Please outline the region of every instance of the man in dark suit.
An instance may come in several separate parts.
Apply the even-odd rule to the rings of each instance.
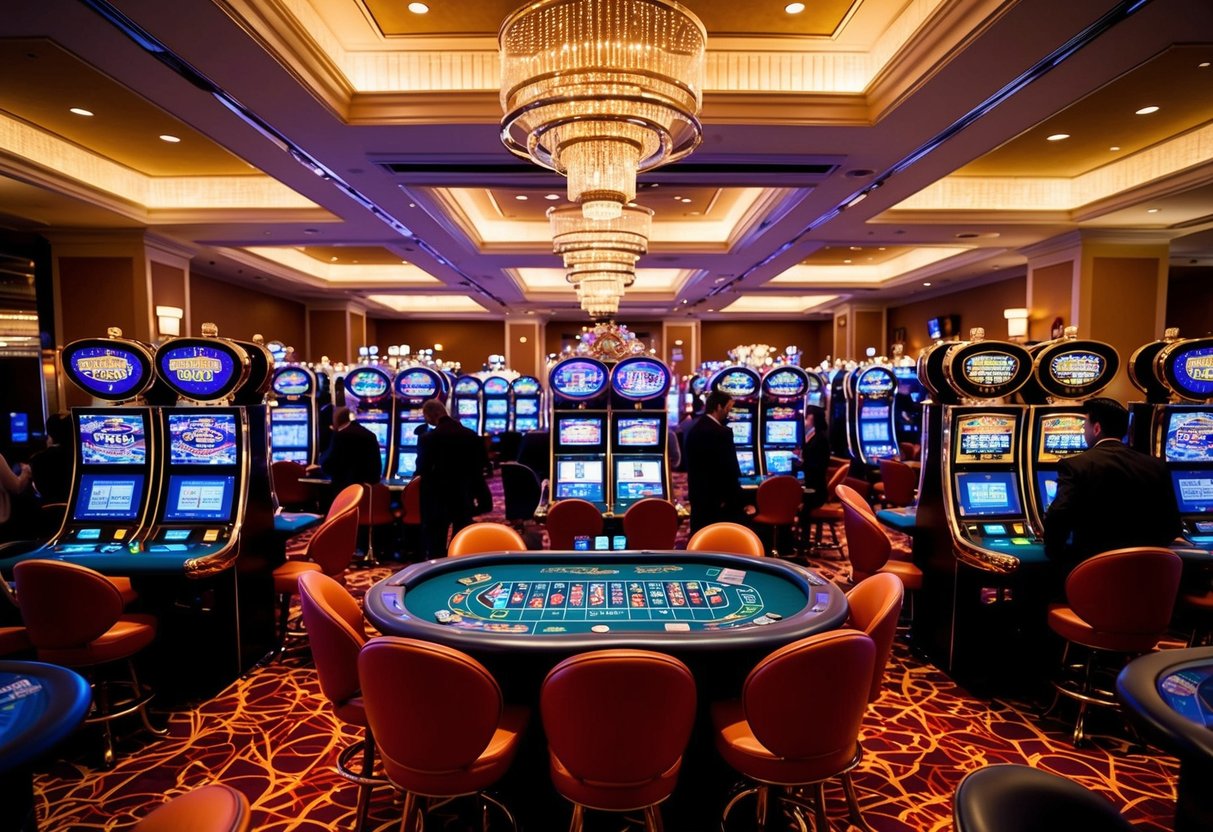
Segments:
[[[1181,527],[1175,498],[1167,468],[1162,461],[1127,447],[1121,440],[1128,428],[1128,412],[1117,400],[1097,397],[1083,404],[1086,417],[1085,435],[1089,450],[1059,462],[1057,494],[1044,519],[1044,538],[1046,553],[1066,574],[1082,560],[1104,551],[1133,546],[1166,546],[1179,534]]]
[[[423,415],[432,429],[420,437],[418,443],[417,474],[421,479],[421,507],[422,529],[426,556],[430,558],[444,557],[446,553],[448,532],[455,532],[472,522],[476,494],[482,487],[487,455],[482,438],[452,418],[442,402],[432,399],[423,404]]]
[[[703,415],[688,432],[685,453],[689,498],[691,504],[690,529],[692,533],[705,526],[717,522],[744,522],[743,497],[740,482],[740,470],[734,446],[733,433],[725,424],[733,403],[731,396],[715,390],[707,398]]]
[[[353,484],[379,483],[382,471],[382,463],[378,441],[373,433],[355,421],[349,409],[342,407],[334,411],[332,437],[328,447],[320,460],[320,467],[331,480],[331,487],[334,496],[347,486]]]

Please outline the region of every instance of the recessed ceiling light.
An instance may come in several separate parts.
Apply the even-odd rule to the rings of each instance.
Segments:
[[[699,211],[693,211],[688,213],[691,216],[699,216],[703,213]]]
[[[693,202],[691,198],[682,197],[680,201],[685,204]]]
[[[1121,146],[1112,146],[1108,148],[1110,152],[1116,152],[1121,150]]]
[[[1146,115],[1151,114],[1157,112],[1160,108],[1154,104],[1149,106],[1143,107],[1135,111],[1135,114],[1140,115]]]
[[[1157,213],[1161,210],[1158,208],[1149,208],[1151,209],[1147,209],[1147,213]]]
[[[859,246],[851,246],[850,245],[849,250],[854,251],[861,251],[863,247]]]
[[[844,259],[843,262],[845,264],[851,264],[853,260],[849,259]]]
[[[1056,133],[1058,134],[1053,134],[1047,137],[1047,141],[1053,142],[1060,141],[1070,138],[1070,134],[1062,133]]]
[[[168,143],[178,143],[182,140],[179,137],[167,134],[163,134],[159,136],[160,141],[161,140]]]
[[[303,230],[306,235],[314,235],[319,233],[319,230],[315,228],[306,228]]]
[[[550,193],[545,195],[546,200],[552,201],[560,199],[560,194]]]
[[[925,287],[929,287],[933,284],[932,283],[928,281],[929,282],[924,282],[921,284]]]
[[[785,12],[789,14],[798,14],[803,12],[807,6],[802,2],[793,2],[785,6]]]
[[[727,279],[724,277],[719,277],[715,279],[714,283],[718,284],[722,283]]]
[[[330,258],[330,262],[336,262],[338,261],[338,257],[336,256],[331,256]]]
[[[1207,61],[1199,63],[1197,68],[1206,68],[1210,67],[1211,63]]]
[[[429,10],[429,6],[424,3],[418,2],[411,2],[407,7],[409,11],[415,14],[426,14]]]
[[[68,111],[74,114],[85,117],[93,117],[94,113],[86,109],[77,107],[73,107]]]
[[[714,308],[710,308],[706,310],[706,311],[710,313],[714,313],[716,311]]]
[[[515,195],[515,199],[519,201],[526,201],[528,200],[528,196],[523,194],[517,194],[519,195]]]

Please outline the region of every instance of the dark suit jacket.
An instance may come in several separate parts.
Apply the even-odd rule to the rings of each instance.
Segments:
[[[691,529],[696,530],[711,523],[720,521],[739,522],[743,519],[743,498],[740,483],[740,471],[731,430],[710,417],[704,416],[698,420],[687,434],[685,461],[688,483],[688,496],[691,503]]]
[[[443,518],[465,522],[472,517],[474,499],[483,481],[483,474],[487,457],[482,438],[449,416],[441,419],[434,429],[421,436],[418,443],[417,473],[422,479],[421,497],[423,521],[442,523]]]
[[[1132,546],[1165,546],[1180,533],[1179,516],[1168,470],[1162,461],[1129,448],[1118,441],[1104,440],[1082,453],[1061,461],[1058,467],[1058,492],[1044,519],[1045,547],[1050,558],[1069,566],[1100,552]],[[1065,544],[1072,533],[1073,539],[1070,547]]]
[[[334,493],[351,484],[376,483],[380,481],[382,470],[380,453],[377,439],[371,431],[354,421],[345,428],[334,432],[328,448],[320,460],[321,468],[331,480]]]
[[[818,429],[803,444],[799,466],[804,473],[804,487],[814,489],[815,494],[805,496],[805,511],[824,505],[827,499],[827,472],[831,455],[830,441],[825,431]]]
[[[30,459],[34,485],[40,495],[42,504],[64,502],[68,500],[73,474],[73,449],[65,445],[52,445],[34,454]]]

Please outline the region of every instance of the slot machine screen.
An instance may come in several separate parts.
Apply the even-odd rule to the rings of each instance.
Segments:
[[[559,420],[557,441],[560,446],[571,447],[595,447],[603,445],[603,417],[579,417],[577,418],[563,418]]]
[[[1013,461],[1014,456],[1012,448],[1015,425],[1015,417],[998,416],[966,418],[958,421],[954,463],[959,463]]]
[[[865,443],[882,444],[888,444],[891,440],[888,422],[882,421],[861,421],[859,424],[861,436],[861,441]]]
[[[168,418],[170,461],[172,465],[237,465],[237,434],[236,415],[231,413],[204,413],[169,413]]]
[[[425,421],[403,421],[399,423],[399,440],[398,445],[402,447],[413,447],[417,446],[420,438],[417,432],[418,428],[426,425]]]
[[[1193,411],[1171,411],[1167,422],[1164,446],[1164,458],[1169,463],[1213,462],[1213,411],[1197,410]]]
[[[1038,497],[1042,515],[1048,511],[1049,507],[1056,497],[1058,484],[1058,476],[1056,471],[1041,471],[1037,473],[1037,479]]]
[[[516,416],[534,416],[538,414],[538,400],[531,398],[521,398],[515,400],[515,412]]]
[[[104,414],[85,413],[80,416],[78,436],[81,462],[86,465],[144,465],[147,460],[146,440],[144,420],[140,414]]]
[[[1055,462],[1062,458],[1084,451],[1087,447],[1084,430],[1085,426],[1085,418],[1080,415],[1067,415],[1063,416],[1048,416],[1040,420],[1040,441],[1037,456],[1039,462]]]
[[[13,444],[19,444],[29,442],[29,418],[28,413],[20,412],[9,412],[9,441]]]
[[[615,497],[617,502],[632,502],[649,497],[665,498],[664,483],[662,475],[662,459],[658,457],[615,458]]]
[[[500,433],[506,431],[508,426],[508,422],[506,417],[490,417],[485,420],[484,429],[486,433]]]
[[[194,475],[170,474],[163,518],[165,522],[187,522],[204,521],[227,522],[231,519],[235,486],[235,476]]]
[[[508,415],[508,400],[503,398],[489,398],[485,400],[485,412],[487,416],[504,416]]]
[[[1175,470],[1171,472],[1177,503],[1181,514],[1206,514],[1213,513],[1213,470]]]
[[[755,464],[755,454],[751,451],[736,451],[741,477],[751,477],[756,476],[757,472]]]
[[[515,430],[519,432],[537,431],[539,426],[537,417],[530,417],[516,416],[515,423]]]
[[[776,450],[766,450],[764,453],[767,473],[771,474],[778,475],[792,474],[793,469],[794,454],[790,451]]]
[[[310,462],[308,451],[304,450],[273,450],[271,453],[271,462],[286,461],[297,462],[306,465]]]
[[[751,421],[734,420],[736,421],[728,421],[727,425],[734,434],[734,445],[751,445],[753,434],[752,430],[753,426]]]
[[[386,447],[389,441],[389,425],[385,418],[369,418],[364,416],[357,421],[375,435],[377,441],[381,448]]]
[[[93,520],[117,522],[134,522],[138,517],[145,479],[142,474],[116,475],[82,474],[72,515],[75,521]]]
[[[621,448],[657,448],[660,444],[660,438],[661,419],[653,417],[630,417],[618,419],[616,427],[617,433],[616,440],[617,446]]]
[[[1017,477],[1013,472],[980,473],[976,472],[962,472],[956,474],[957,496],[961,517],[1013,515],[1022,514],[1018,496]]]
[[[414,451],[401,451],[398,455],[396,474],[397,477],[405,477],[412,478],[415,474],[418,454]]]
[[[310,412],[307,407],[285,406],[280,406],[270,411],[271,419],[271,447],[276,448],[302,448],[307,446],[308,442]]]
[[[765,435],[764,440],[766,444],[798,444],[798,422],[793,420],[785,421],[769,421],[765,423]]]
[[[473,398],[459,398],[456,403],[456,412],[458,416],[475,416],[479,414],[479,402]]]
[[[556,499],[578,498],[597,503],[602,503],[604,499],[604,464],[602,460],[583,460],[557,459],[557,472]]]

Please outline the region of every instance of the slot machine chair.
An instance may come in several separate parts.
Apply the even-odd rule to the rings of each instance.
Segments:
[[[844,528],[848,549],[848,556],[852,566],[852,583],[858,583],[873,575],[881,573],[893,574],[900,579],[909,598],[907,618],[912,625],[914,617],[914,596],[923,586],[923,571],[912,562],[890,559],[892,545],[887,533],[876,519],[871,507],[863,497],[846,485],[838,486],[837,492],[843,509]]]
[[[373,732],[385,773],[392,784],[404,793],[401,832],[422,829],[424,824],[412,822],[425,798],[449,798],[472,795],[502,811],[513,829],[517,827],[507,806],[485,792],[507,772],[518,749],[530,713],[526,707],[504,704],[498,683],[481,663],[454,648],[415,639],[389,636],[370,639],[359,652],[358,669],[369,728]]]
[[[638,501],[629,507],[623,516],[623,530],[628,549],[661,550],[674,548],[680,521],[676,507],[667,500],[651,497]]]
[[[299,481],[307,475],[307,468],[301,463],[289,460],[281,460],[270,463],[271,481],[275,497],[279,506],[288,510],[310,510],[314,508],[315,500],[311,488]]]
[[[846,627],[864,632],[872,639],[876,649],[876,655],[869,702],[874,702],[879,696],[890,656],[904,597],[904,588],[899,578],[889,573],[880,573],[866,578],[851,589],[846,595],[849,611]]]
[[[334,499],[324,517],[322,522],[326,522],[360,504],[363,492],[363,486],[355,484],[342,489]],[[286,546],[286,558],[291,559],[304,559],[306,555],[307,545],[320,526],[315,526],[291,537]]]
[[[548,746],[551,779],[557,791],[574,805],[569,832],[582,832],[586,810],[644,813],[646,832],[661,832],[660,806],[674,790],[695,717],[697,697],[695,679],[686,664],[674,657],[645,650],[613,649],[583,653],[563,660],[548,673],[540,688],[540,710]],[[603,744],[600,738],[629,736],[644,739]]]
[[[594,504],[577,498],[559,500],[549,508],[546,519],[546,525],[549,537],[549,548],[554,551],[574,550],[574,537],[581,536],[595,537],[602,534],[604,523],[602,515]]]
[[[422,525],[421,504],[421,493],[423,485],[421,476],[414,476],[406,485],[401,495],[401,505],[402,547],[404,552],[410,557],[423,549],[421,534]]]
[[[251,827],[251,811],[247,797],[237,789],[221,783],[215,783],[200,787],[173,798],[155,809],[135,824],[132,832],[226,832],[247,832]]]
[[[363,729],[365,738],[348,746],[339,754],[336,764],[337,774],[359,786],[354,830],[361,830],[366,821],[371,793],[376,786],[388,785],[386,778],[374,776],[375,752],[374,737],[368,726],[357,666],[359,651],[368,640],[362,608],[356,599],[336,580],[319,572],[306,572],[299,576],[298,585],[302,618],[309,635],[311,650],[321,689],[331,706],[334,716],[344,724]],[[353,769],[353,761],[361,757],[359,770]]]
[[[447,557],[457,557],[469,555],[496,552],[521,552],[527,549],[525,541],[513,528],[503,524],[488,522],[479,522],[464,527],[453,535],[448,546]]]
[[[813,529],[809,547],[814,554],[819,554],[825,549],[842,550],[837,527],[844,519],[841,504],[837,498],[837,489],[847,479],[849,472],[849,463],[834,468],[827,481],[826,492],[826,502],[809,512],[808,523]],[[827,527],[830,532],[831,543],[824,543],[824,532]]]
[[[703,527],[692,536],[687,544],[687,551],[706,551],[721,552],[758,557],[765,557],[765,545],[752,529],[736,523],[720,522]]]
[[[534,518],[534,513],[540,502],[542,490],[539,478],[533,470],[521,463],[507,461],[500,464],[500,471],[505,507],[506,520],[521,532],[526,523]]]
[[[360,562],[361,566],[371,567],[378,564],[375,552],[375,531],[385,526],[393,526],[397,518],[391,507],[391,491],[383,482],[365,484],[358,517],[359,526],[366,529],[367,543],[365,554]]]
[[[1047,713],[1052,711],[1063,696],[1080,703],[1072,736],[1075,747],[1084,743],[1084,725],[1088,706],[1093,705],[1120,709],[1111,681],[1127,660],[1151,651],[1166,633],[1178,591],[1182,568],[1182,559],[1171,550],[1157,547],[1133,547],[1101,553],[1086,559],[1073,568],[1065,582],[1066,603],[1050,605],[1047,618],[1049,628],[1066,641],[1062,661],[1063,677],[1054,682],[1055,697]],[[1112,657],[1120,658],[1105,689],[1098,687],[1100,671],[1095,662]],[[1086,648],[1087,655],[1084,663],[1068,665],[1071,646]]]
[[[23,626],[6,626],[0,628],[0,657],[6,657],[19,654],[24,654],[32,651],[33,645],[29,637],[27,629]]]
[[[953,796],[953,819],[955,832],[1035,832],[1042,829],[1081,829],[1093,832],[1130,832],[1137,828],[1126,820],[1107,798],[1059,775],[1022,765],[1005,764],[989,766],[970,772],[959,784]]]
[[[850,773],[863,757],[858,735],[868,704],[876,653],[872,639],[863,632],[846,629],[816,634],[779,648],[760,661],[747,675],[740,698],[712,703],[711,712],[716,748],[725,761],[748,781],[732,793],[721,815],[723,830],[730,814],[744,798],[755,796],[757,828],[766,829],[773,799],[799,815],[812,810],[816,831],[830,830],[826,814],[824,783],[840,776],[853,823],[865,829]],[[810,786],[814,795],[812,806],[805,802],[804,792]]]
[[[115,761],[111,721],[137,712],[146,730],[162,737],[168,731],[152,726],[146,711],[153,694],[139,680],[132,658],[156,639],[157,621],[152,615],[125,614],[122,593],[106,576],[86,567],[63,561],[34,559],[17,563],[13,569],[19,608],[38,660],[76,670],[88,677],[94,693],[94,708],[85,719],[85,724],[100,724],[104,732],[104,767],[111,768]],[[119,663],[125,664],[128,678],[117,683],[101,676],[99,670]],[[112,696],[114,688],[124,692],[118,699]]]
[[[877,501],[882,503],[887,507],[904,507],[914,505],[919,473],[912,467],[900,461],[891,459],[879,459],[880,482],[875,485],[873,490]]]
[[[781,557],[778,547],[780,529],[786,526],[793,541],[797,540],[795,527],[798,522],[804,497],[803,484],[795,477],[786,474],[767,478],[759,484],[756,493],[756,514],[749,519],[754,523],[771,528],[771,554],[776,557]],[[797,548],[794,542],[793,555]]]

